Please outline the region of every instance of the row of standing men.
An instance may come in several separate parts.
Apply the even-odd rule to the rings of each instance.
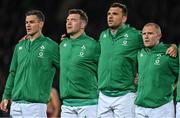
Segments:
[[[27,11],[25,24],[28,38],[18,43],[15,48],[11,64],[9,73],[0,107],[3,111],[7,112],[7,106],[12,100],[10,111],[10,115],[14,117],[47,117],[46,112],[53,80],[56,69],[60,69],[60,97],[62,101],[61,112],[61,118],[83,118],[87,117],[92,118],[98,117],[99,118],[135,118],[133,117],[140,118],[174,118],[175,116],[173,100],[173,93],[175,80],[178,78],[179,68],[179,60],[176,56],[177,50],[177,46],[160,43],[161,35],[161,30],[158,24],[154,23],[149,23],[145,24],[141,32],[130,26],[126,23],[128,11],[125,5],[120,3],[113,3],[110,7],[107,13],[107,20],[108,28],[102,32],[98,41],[97,41],[85,34],[85,29],[88,23],[88,18],[85,12],[80,9],[70,9],[66,21],[66,29],[69,37],[65,37],[59,45],[47,37],[42,34],[42,29],[44,24],[45,18],[42,12],[38,10]],[[180,93],[180,84],[177,84],[177,94],[176,117],[180,118]],[[138,72],[138,85],[136,86],[134,81]]]

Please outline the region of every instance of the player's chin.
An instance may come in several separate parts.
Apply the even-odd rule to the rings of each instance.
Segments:
[[[34,33],[30,32],[27,32],[27,35],[32,35]]]
[[[37,33],[31,32],[27,32],[27,35],[32,36]]]
[[[151,47],[153,47],[153,45],[145,43],[144,42],[144,46],[148,48]]]
[[[73,35],[75,33],[71,31],[67,31],[68,36],[69,35]]]
[[[113,28],[114,27],[113,24],[109,23],[108,24],[109,28]]]

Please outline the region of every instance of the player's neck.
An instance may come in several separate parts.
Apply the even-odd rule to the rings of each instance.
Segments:
[[[37,39],[39,37],[41,37],[39,36],[43,33],[40,32],[35,33],[34,35],[30,36],[30,40],[33,41]]]
[[[117,33],[118,29],[111,29],[111,34],[114,35]]]
[[[72,39],[76,39],[77,38],[84,33],[83,29],[82,31],[80,31],[74,34],[71,34],[70,37]]]

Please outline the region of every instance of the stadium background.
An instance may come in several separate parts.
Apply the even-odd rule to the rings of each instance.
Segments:
[[[89,19],[89,23],[87,28],[86,33],[91,36],[98,40],[99,34],[103,30],[107,27],[106,20],[106,14],[110,4],[114,2],[120,2],[126,4],[128,8],[129,13],[128,15],[128,19],[127,23],[135,27],[140,30],[141,30],[144,24],[148,22],[154,22],[158,23],[161,27],[163,35],[162,41],[166,43],[174,43],[178,44],[180,40],[180,3],[176,0],[0,0],[0,101],[1,99],[6,80],[14,47],[22,37],[26,34],[24,22],[24,13],[31,9],[37,9],[42,10],[46,17],[45,26],[42,33],[48,36],[60,44],[60,36],[66,32],[65,27],[65,23],[68,10],[72,8],[80,8],[87,12]],[[58,89],[58,72],[54,82],[54,86]],[[8,115],[0,112],[0,117]]]

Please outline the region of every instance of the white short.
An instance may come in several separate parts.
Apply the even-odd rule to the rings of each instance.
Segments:
[[[68,106],[62,105],[61,108],[61,118],[96,118],[97,116],[97,105],[80,106]]]
[[[180,118],[180,102],[177,102],[176,107],[176,118]]]
[[[135,93],[129,93],[125,95],[116,97],[110,97],[105,95],[100,92],[99,96],[98,107],[98,118],[134,118],[135,114],[135,106],[134,102],[135,98]]]
[[[175,118],[175,116],[174,105],[173,100],[168,103],[156,108],[145,108],[140,106],[136,106],[135,111],[135,118]],[[179,118],[178,116],[177,118]]]
[[[41,117],[46,118],[47,116],[46,112],[47,108],[47,105],[43,103],[22,103],[12,102],[10,109],[10,115],[14,118],[27,118],[25,117],[30,118],[43,118]]]

